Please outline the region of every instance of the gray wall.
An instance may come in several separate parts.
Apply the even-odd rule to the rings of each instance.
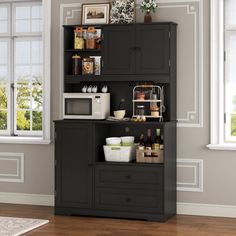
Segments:
[[[225,151],[210,151],[205,147],[210,141],[210,26],[210,8],[209,4],[210,0],[192,1],[187,1],[183,0],[178,2],[172,0],[160,1],[160,7],[157,12],[153,17],[155,21],[173,21],[178,23],[178,112],[179,125],[178,134],[178,202],[202,203],[211,204],[236,205],[236,190],[235,186],[236,174],[235,168],[236,164],[236,157],[235,152]],[[24,172],[25,176],[23,183],[14,183],[14,177],[17,182],[23,176],[11,177],[5,179],[6,182],[0,182],[0,192],[26,193],[52,195],[54,186],[53,152],[53,144],[49,145],[6,145],[0,144],[0,152],[21,153],[25,154]],[[62,32],[61,23],[68,24],[80,23],[80,13],[79,0],[52,0],[53,4],[52,9],[52,119],[56,119],[60,118],[60,106],[62,86],[61,87],[62,74],[61,62],[62,44],[60,36]],[[15,166],[0,158],[0,179],[4,180],[4,175],[9,170],[9,174],[14,173]],[[136,16],[138,22],[142,22],[144,16],[138,11]],[[92,0],[83,2],[105,2]]]

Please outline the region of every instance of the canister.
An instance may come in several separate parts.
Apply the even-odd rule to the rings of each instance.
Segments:
[[[78,55],[76,54],[72,56],[72,62],[73,60],[72,65],[72,74],[75,75],[80,75],[81,73],[81,57]]]

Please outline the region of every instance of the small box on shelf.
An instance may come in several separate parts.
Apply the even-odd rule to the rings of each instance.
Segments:
[[[150,150],[152,151],[148,150],[141,150],[137,149],[136,152],[136,162],[141,163],[163,163],[163,150]],[[146,153],[150,153],[151,151],[152,155],[153,156],[146,156]]]

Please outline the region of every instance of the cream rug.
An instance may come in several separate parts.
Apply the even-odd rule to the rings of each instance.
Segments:
[[[46,220],[22,218],[4,217],[0,217],[0,236],[18,236],[30,231],[36,228],[48,223],[50,221]]]

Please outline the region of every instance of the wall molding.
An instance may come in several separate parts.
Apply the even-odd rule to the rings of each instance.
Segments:
[[[194,177],[194,181],[192,182],[184,181],[186,182],[177,182],[177,191],[194,192],[203,192],[203,160],[197,159],[183,159],[179,158],[178,160],[177,158],[177,170],[178,172],[178,168],[189,168],[193,169]]]
[[[208,204],[192,203],[188,203],[178,202],[177,205],[177,214],[182,215],[189,215],[202,216],[219,217],[223,217],[236,218],[236,205],[224,205]]]
[[[8,182],[13,183],[11,182],[18,183],[23,183],[24,181],[24,153],[10,153],[0,152],[0,160],[13,162],[14,160],[16,163],[16,168],[15,173],[17,174],[7,173],[0,173],[0,182]]]
[[[54,206],[54,195],[48,195],[34,194],[18,193],[0,192],[0,203],[13,204],[35,205],[46,206]]]
[[[225,217],[236,218],[236,206],[232,205],[222,205],[210,204],[190,203],[178,202],[177,205],[177,214],[180,215],[187,215],[204,216],[221,217]],[[43,195],[35,194],[13,193],[7,193],[3,192],[2,194],[0,191],[0,203],[13,204],[35,205],[44,206],[49,206],[53,207],[54,205],[54,195]]]

